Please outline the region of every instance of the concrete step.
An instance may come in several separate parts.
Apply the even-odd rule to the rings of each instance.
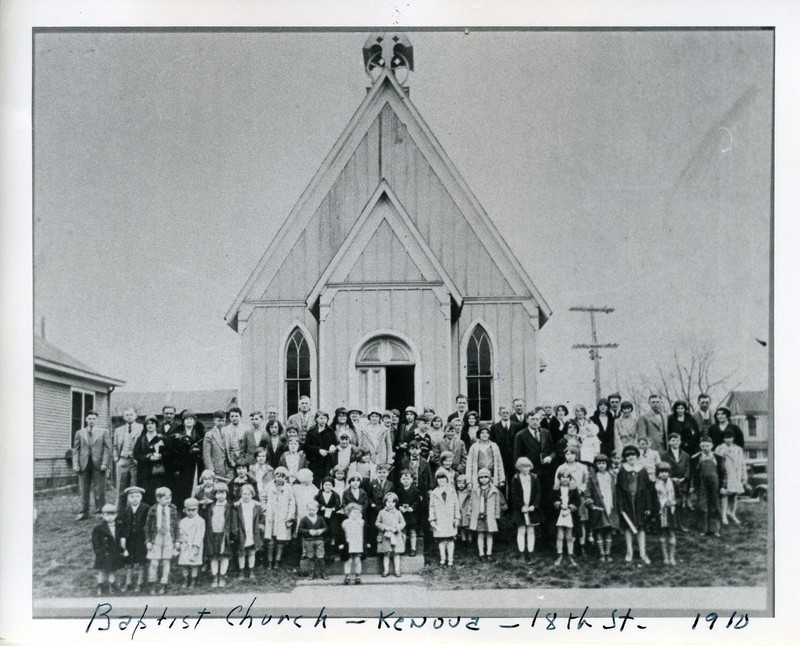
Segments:
[[[417,555],[413,557],[408,556],[407,554],[401,555],[401,571],[411,574],[415,574],[421,572],[425,566],[425,560],[423,555],[417,551]],[[383,557],[380,555],[373,557],[367,557],[362,560],[362,573],[367,574],[379,574],[383,572]]]
[[[407,573],[404,572],[400,578],[396,577],[392,574],[385,578],[378,574],[366,574],[362,573],[361,577],[362,585],[423,585],[423,579],[420,575]],[[299,587],[350,587],[354,586],[354,577],[352,574],[349,586],[344,586],[344,576],[340,570],[335,573],[327,572],[329,579],[327,580],[302,578],[298,579],[296,585]]]

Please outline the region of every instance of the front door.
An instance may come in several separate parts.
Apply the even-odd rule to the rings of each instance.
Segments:
[[[403,412],[407,406],[414,405],[414,372],[415,366],[388,366],[385,368],[386,374],[386,396],[385,401],[387,410],[398,409],[401,413],[401,418],[403,418]]]
[[[413,405],[415,397],[415,384],[414,380],[415,366],[410,349],[405,343],[396,337],[381,336],[372,339],[363,345],[358,353],[355,367],[358,375],[358,394],[359,406],[366,412],[374,410],[381,411],[394,408],[403,411],[406,406]]]

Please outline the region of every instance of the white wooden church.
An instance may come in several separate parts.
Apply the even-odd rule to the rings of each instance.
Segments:
[[[482,419],[491,419],[499,406],[518,396],[535,403],[539,370],[538,333],[552,312],[409,98],[408,84],[414,68],[414,49],[405,34],[377,33],[370,35],[362,51],[370,86],[367,95],[265,252],[225,317],[228,324],[242,336],[242,377],[239,400],[244,409],[262,408],[273,402],[285,416],[296,412],[299,396],[310,395],[313,405],[331,412],[338,405],[362,410],[430,406],[443,413],[453,410],[456,394],[467,394],[470,409],[478,410]]]

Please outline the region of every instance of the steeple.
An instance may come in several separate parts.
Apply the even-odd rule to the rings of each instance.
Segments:
[[[372,86],[387,66],[395,76],[399,84],[408,92],[408,83],[413,67],[413,47],[410,41],[404,33],[378,32],[372,32],[362,48],[365,69],[369,82],[369,86]]]

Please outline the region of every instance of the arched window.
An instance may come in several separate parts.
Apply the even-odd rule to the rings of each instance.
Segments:
[[[481,325],[475,325],[467,345],[467,387],[468,409],[477,411],[481,420],[492,420],[492,364],[491,349],[488,335]]]
[[[311,395],[310,352],[308,343],[300,329],[296,328],[288,339],[286,350],[286,373],[285,377],[286,391],[285,401],[286,405],[286,418],[298,411],[299,397]]]

